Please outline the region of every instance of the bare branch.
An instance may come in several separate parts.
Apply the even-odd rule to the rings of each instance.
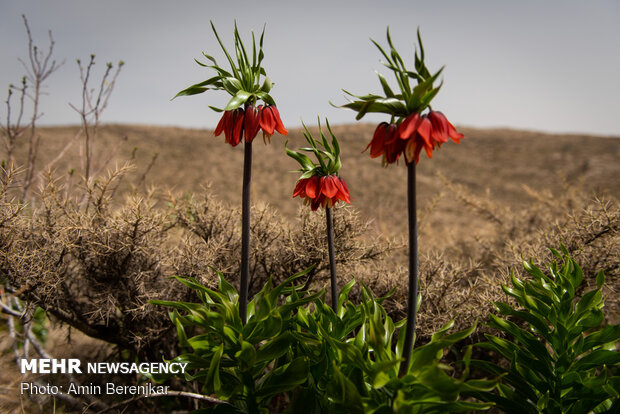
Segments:
[[[173,396],[180,397],[189,398],[202,401],[205,401],[217,404],[228,404],[228,402],[204,395],[190,392],[180,391],[176,391],[167,391],[166,393],[158,394],[149,394],[136,396],[131,398],[112,405],[105,409],[97,412],[97,414],[102,414],[132,403],[143,399],[150,398],[168,397]]]

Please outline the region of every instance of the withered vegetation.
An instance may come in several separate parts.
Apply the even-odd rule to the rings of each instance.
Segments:
[[[10,181],[4,183],[0,224],[0,269],[11,290],[29,304],[43,307],[52,319],[66,323],[92,337],[100,339],[149,358],[156,358],[171,351],[176,340],[164,309],[149,305],[148,299],[189,300],[188,292],[169,277],[176,275],[194,277],[208,286],[215,286],[215,268],[236,284],[239,271],[239,211],[219,200],[208,187],[199,195],[176,196],[137,191],[116,197],[117,204],[112,203],[115,189],[122,178],[131,172],[126,165],[100,181],[90,181],[81,197],[66,197],[64,188],[50,177],[36,199],[25,206],[11,196]],[[475,239],[444,246],[423,249],[420,265],[423,298],[418,333],[421,339],[452,318],[456,318],[458,327],[464,327],[484,318],[491,308],[491,301],[505,299],[499,285],[506,282],[510,271],[520,272],[520,257],[545,261],[550,255],[546,248],[563,243],[582,265],[587,276],[593,276],[598,269],[606,272],[609,315],[618,315],[617,291],[619,287],[619,211],[617,201],[586,198],[569,189],[558,196],[524,190],[532,200],[531,208],[517,211],[495,205],[492,201],[473,197],[462,187],[446,182],[447,190],[475,214],[487,217],[493,228]],[[291,222],[279,216],[276,209],[266,204],[253,207],[251,291],[256,291],[271,277],[277,282],[312,265],[317,265],[310,275],[314,288],[322,288],[326,282],[328,261],[326,255],[323,216],[300,207],[298,219]],[[352,278],[371,287],[377,295],[386,295],[394,289],[386,304],[396,318],[404,317],[406,293],[403,244],[373,235],[354,208],[337,208],[335,216],[337,262],[342,270],[342,285]]]

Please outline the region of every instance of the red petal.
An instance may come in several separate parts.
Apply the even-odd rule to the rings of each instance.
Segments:
[[[215,137],[216,136],[219,136],[224,130],[224,128],[226,121],[227,116],[228,118],[229,112],[230,111],[225,111],[222,116],[214,132]]]
[[[234,123],[234,111],[226,111],[228,115],[225,115],[224,128],[225,139],[227,143],[230,143],[233,135]]]
[[[433,140],[439,143],[447,142],[449,138],[448,133],[448,122],[445,116],[441,112],[435,111],[430,111],[427,118],[431,121],[432,127],[432,131],[431,136]]]
[[[331,176],[321,177],[321,193],[325,195],[326,197],[331,198],[335,197],[338,193],[338,188],[335,182],[337,178],[336,176],[330,175]]]
[[[260,113],[259,109],[250,104],[245,110],[245,118],[244,122],[245,136],[246,142],[250,142],[254,139],[258,132],[260,128],[259,122],[260,118]]]
[[[293,197],[299,196],[302,198],[306,197],[305,191],[306,183],[307,179],[300,179],[297,183],[293,193]]]
[[[230,145],[234,146],[238,145],[241,141],[243,132],[244,112],[242,108],[237,108],[234,113],[234,127],[232,135]]]
[[[379,156],[383,153],[383,149],[385,141],[388,124],[385,122],[381,122],[377,127],[371,141],[368,145],[364,151],[366,151],[370,146],[370,154],[371,158],[375,158]]]
[[[262,109],[259,124],[263,131],[270,136],[273,135],[276,125],[276,123],[271,107],[267,106]]]
[[[461,139],[465,138],[463,134],[457,132],[454,126],[448,121],[448,134],[451,139],[456,143],[460,143],[460,139]]]
[[[428,157],[431,158],[432,158],[432,151],[433,147],[429,145],[425,144],[424,143],[424,148],[426,152]]]
[[[407,139],[411,137],[414,132],[418,129],[418,125],[420,121],[420,117],[418,113],[414,113],[405,118],[405,120],[399,125],[398,130],[398,134],[401,139]]]
[[[350,204],[350,196],[348,188],[345,181],[341,178],[337,177],[336,183],[339,189],[339,191],[338,198],[347,203]]]
[[[317,210],[319,206],[323,205],[324,207],[325,202],[325,198],[322,194],[320,197],[316,198],[311,201],[311,207],[312,211],[316,211]]]
[[[422,137],[425,141],[425,145],[427,144],[432,147],[431,139],[431,135],[432,125],[429,119],[425,116],[424,115],[421,119],[421,120],[417,129],[417,131],[418,135]]]
[[[276,106],[269,106],[269,107],[272,111],[275,121],[275,130],[279,132],[280,134],[284,135],[288,135],[288,131],[285,128],[281,120],[279,112]]]
[[[309,198],[314,199],[316,198],[319,193],[320,195],[319,186],[320,182],[318,176],[313,176],[307,180],[305,189],[305,193]]]

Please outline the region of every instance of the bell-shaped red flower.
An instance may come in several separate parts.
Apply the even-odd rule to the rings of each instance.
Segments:
[[[316,211],[319,206],[324,207],[331,207],[339,201],[343,201],[349,204],[351,201],[349,191],[345,181],[341,178],[335,175],[330,175],[321,177],[317,176],[313,176],[309,178],[300,179],[297,184],[293,193],[293,197],[298,196],[305,199],[306,203],[310,204],[312,210]]]
[[[246,142],[252,142],[258,132],[260,128],[259,122],[260,122],[261,113],[260,109],[250,104],[245,110],[244,128],[245,132],[245,136]]]
[[[372,159],[383,155],[383,164],[386,165],[397,161],[405,146],[405,143],[400,140],[398,134],[398,125],[393,123],[389,124],[383,121],[376,129],[373,138],[366,148],[367,151],[370,147],[370,155]]]
[[[264,140],[270,139],[274,132],[276,131],[283,135],[288,135],[288,132],[285,128],[281,120],[279,112],[275,105],[269,105],[264,107],[260,106],[259,107],[261,114],[259,123],[261,128],[263,131],[263,136]]]
[[[252,142],[261,128],[263,131],[263,136],[269,138],[273,135],[274,130],[284,135],[288,135],[288,131],[285,128],[281,120],[279,112],[275,106],[271,105],[264,107],[260,104],[257,108],[253,105],[248,105],[245,109],[239,108],[229,111],[225,111],[214,132],[214,136],[219,136],[223,131],[225,135],[225,141],[233,146],[239,145],[244,135],[246,142]]]
[[[460,143],[460,139],[464,138],[463,134],[457,132],[455,128],[447,119],[444,114],[438,111],[430,111],[427,116],[431,122],[433,129],[432,128],[433,139],[440,145],[444,142],[448,142],[448,138],[452,139],[455,143]]]
[[[373,159],[383,154],[383,164],[387,165],[398,161],[400,155],[404,153],[407,164],[419,161],[419,154],[423,148],[428,157],[432,159],[432,150],[451,139],[458,144],[464,135],[457,132],[453,125],[449,122],[443,113],[436,111],[431,111],[427,114],[421,115],[414,113],[405,118],[399,125],[383,123],[379,124],[371,141],[366,149],[370,148],[370,154]]]
[[[241,107],[231,111],[225,111],[214,132],[214,136],[219,136],[223,131],[224,133],[226,142],[233,146],[238,145],[241,141],[243,133],[244,115],[244,111]]]

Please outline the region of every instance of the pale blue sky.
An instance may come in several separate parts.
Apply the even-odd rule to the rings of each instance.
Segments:
[[[233,22],[236,18],[243,37],[252,29],[259,32],[266,21],[264,66],[276,85],[272,92],[287,127],[315,121],[317,115],[328,116],[332,123],[354,123],[354,113],[331,107],[328,102],[345,103],[341,88],[362,94],[381,91],[373,70],[389,75],[379,62],[380,56],[368,37],[385,43],[385,28],[389,24],[395,42],[406,62],[412,65],[416,27],[420,26],[427,51],[427,64],[433,70],[445,64],[443,89],[435,100],[434,108],[443,111],[454,124],[478,127],[508,127],[557,132],[579,132],[620,136],[620,1],[611,1],[432,1],[249,1],[28,0],[20,1],[0,0],[0,97],[4,102],[8,83],[18,83],[23,71],[16,58],[26,56],[26,37],[20,14],[27,16],[37,44],[45,48],[49,28],[56,39],[56,58],[67,62],[48,82],[49,97],[44,95],[42,105],[45,115],[40,122],[47,124],[68,124],[80,121],[67,104],[80,102],[79,74],[75,60],[96,53],[99,75],[108,61],[126,61],[103,121],[213,128],[219,119],[206,105],[224,106],[228,97],[223,91],[169,101],[176,92],[213,74],[192,62],[202,51],[221,56],[208,22],[212,19],[226,43],[231,44]],[[364,119],[373,122],[385,119],[377,114]],[[6,107],[1,107],[0,117],[6,117]]]

